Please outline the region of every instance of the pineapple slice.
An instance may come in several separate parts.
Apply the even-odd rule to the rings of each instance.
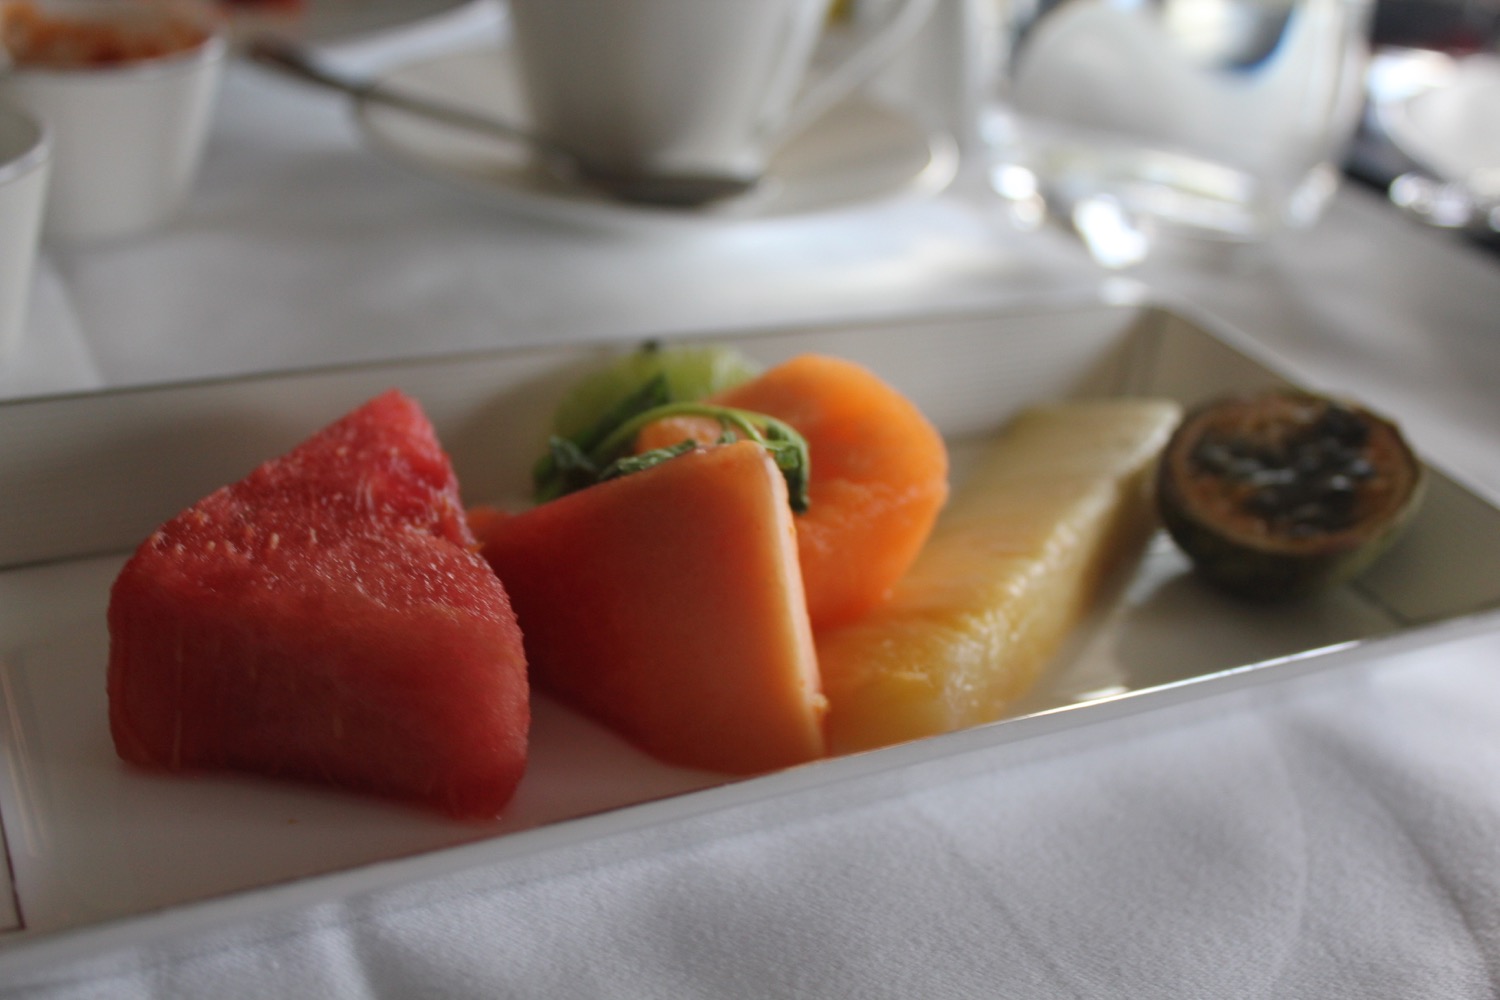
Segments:
[[[1177,403],[1152,399],[1117,399],[1058,404],[1025,411],[984,454],[972,477],[957,492],[918,559],[884,605],[850,625],[818,633],[817,649],[829,711],[829,742],[835,753],[869,749],[995,720],[1032,684],[1116,567],[1138,555],[1156,522],[1150,489],[1156,458],[1182,417]]]

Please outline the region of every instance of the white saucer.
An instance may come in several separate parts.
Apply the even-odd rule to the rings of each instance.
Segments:
[[[541,172],[523,147],[479,136],[366,101],[356,105],[356,118],[371,146],[416,170],[486,196],[500,204],[535,215],[590,224],[621,222],[691,224],[730,219],[760,219],[814,213],[904,196],[932,195],[946,187],[956,175],[959,156],[952,138],[930,132],[908,114],[860,95],[846,101],[777,152],[762,183],[746,195],[694,211],[627,205]],[[528,118],[512,62],[503,48],[456,53],[399,67],[384,76],[383,82],[459,104],[526,126]]]
[[[237,37],[249,37],[261,32],[272,31],[311,43],[329,43],[366,33],[398,27],[454,9],[469,0],[304,0],[298,8],[284,11],[275,9],[274,5],[263,8],[253,4],[227,7],[232,33]]]
[[[1441,75],[1433,74],[1420,86],[1394,100],[1377,104],[1381,125],[1394,145],[1442,180],[1484,185],[1489,196],[1500,197],[1500,56],[1474,55],[1443,64]]]

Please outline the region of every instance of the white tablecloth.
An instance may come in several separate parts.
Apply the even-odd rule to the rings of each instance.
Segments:
[[[872,793],[789,809],[776,803],[627,835],[600,852],[584,845],[520,883],[478,872],[389,900],[335,902],[223,933],[180,953],[131,952],[47,970],[44,983],[2,985],[46,997],[893,997],[1157,997],[1480,998],[1500,993],[1500,635],[1374,659],[1310,680],[1103,725],[1087,740],[1001,751],[979,772],[930,770]],[[371,155],[337,101],[236,65],[227,79],[201,184],[183,217],[167,231],[123,246],[46,254],[27,342],[0,389],[9,396],[522,343],[900,314],[1032,298],[1096,283],[1100,276],[1064,236],[1013,232],[996,205],[965,194],[667,237],[657,232],[600,234],[520,218]],[[1277,243],[1257,266],[1234,270],[1163,262],[1135,275],[1270,344],[1316,384],[1348,389],[1400,416],[1419,448],[1494,499],[1500,490],[1500,261],[1404,221],[1365,191],[1345,190],[1315,231]],[[416,32],[343,51],[352,65],[494,29],[483,5]]]

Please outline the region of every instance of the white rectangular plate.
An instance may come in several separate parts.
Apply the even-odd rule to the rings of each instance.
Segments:
[[[494,824],[461,824],[375,799],[240,776],[184,778],[141,773],[120,763],[109,740],[104,685],[108,588],[127,554],[160,522],[390,385],[419,397],[454,459],[468,503],[519,496],[560,386],[613,348],[568,346],[34,400],[0,405],[0,811],[14,886],[0,885],[0,973],[275,907],[317,901],[588,842],[616,832],[958,755],[1250,682],[1297,675],[1381,644],[1428,642],[1494,625],[1500,608],[1500,512],[1435,471],[1425,507],[1406,540],[1357,584],[1295,607],[1261,608],[1235,603],[1198,585],[1169,541],[1158,539],[1133,577],[1058,659],[1042,685],[1008,720],[955,734],[746,780],[665,767],[556,705],[537,699],[531,769],[510,811]],[[1250,353],[1178,314],[1156,308],[1092,305],[1066,311],[949,317],[887,325],[756,332],[727,340],[769,363],[807,350],[834,353],[865,363],[918,401],[961,455],[1026,403],[1078,395],[1164,395],[1186,402],[1284,380]]]

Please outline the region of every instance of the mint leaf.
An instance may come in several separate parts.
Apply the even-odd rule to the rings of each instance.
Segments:
[[[549,449],[533,468],[532,474],[535,497],[539,502],[552,499],[597,481],[599,467],[589,459],[589,454],[611,435],[616,428],[638,416],[670,401],[670,389],[665,375],[658,374],[645,382],[615,404],[592,425],[569,437],[552,436],[549,440]]]
[[[806,440],[790,425],[768,415],[734,408],[694,402],[680,402],[661,405],[638,414],[620,424],[587,455],[596,466],[604,468],[628,453],[636,437],[643,428],[655,421],[674,416],[707,416],[719,421],[724,430],[720,440],[737,437],[753,441],[766,448],[786,479],[791,510],[799,514],[809,508],[808,484],[810,477],[810,455]]]
[[[598,473],[596,480],[600,482],[648,469],[693,450],[698,446],[695,441],[688,439],[673,445],[619,458]]]

